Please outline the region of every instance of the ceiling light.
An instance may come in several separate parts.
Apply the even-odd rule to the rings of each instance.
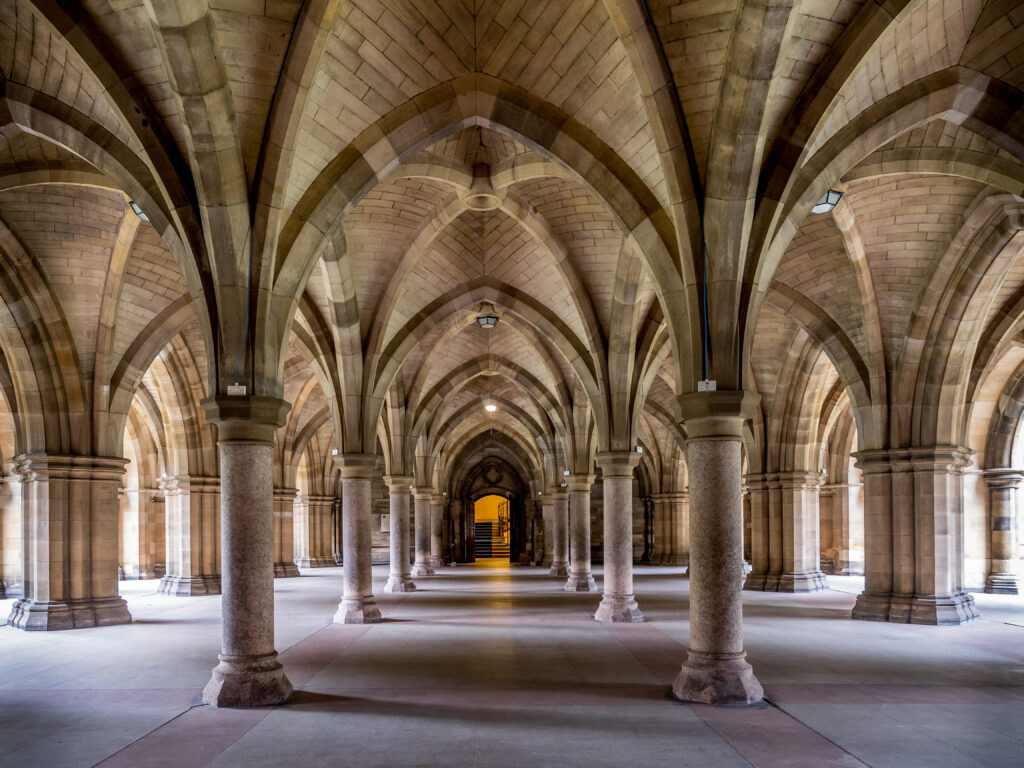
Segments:
[[[829,189],[818,203],[812,207],[811,212],[817,214],[826,213],[831,211],[842,197],[842,193],[833,189]]]
[[[149,220],[148,216],[144,213],[139,205],[134,201],[129,201],[129,205],[133,212],[142,220],[148,222]]]
[[[485,405],[485,411],[490,412],[495,412],[497,409],[496,405],[489,403]]]
[[[476,322],[481,328],[488,329],[495,327],[499,319],[494,313],[494,307],[488,302],[483,302],[480,307],[479,314],[476,318]]]

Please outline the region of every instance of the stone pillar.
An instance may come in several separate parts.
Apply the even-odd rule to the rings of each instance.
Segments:
[[[335,565],[343,565],[343,511],[342,507],[343,499],[336,496],[331,508],[331,541],[332,555]]]
[[[569,535],[570,561],[568,578],[564,590],[571,592],[598,592],[591,570],[590,536],[590,489],[595,479],[594,475],[570,475],[567,479],[567,486],[569,490]]]
[[[301,576],[294,561],[294,506],[297,492],[296,488],[275,488],[273,493],[274,523],[274,568],[275,578],[287,578]]]
[[[554,498],[550,490],[541,497],[542,512],[543,544],[543,556],[540,563],[541,567],[546,567],[550,569],[554,559]]]
[[[551,492],[552,502],[552,561],[548,575],[559,577],[569,577],[569,493],[562,488]]]
[[[131,618],[125,602],[118,594],[118,535],[119,505],[118,494],[127,459],[109,457],[22,455],[14,459],[14,470],[21,480],[23,551],[23,595],[13,604],[8,623],[24,630],[56,630],[130,623]]]
[[[684,566],[688,564],[689,548],[688,536],[689,518],[689,509],[688,492],[669,492],[652,495],[654,530],[654,547],[650,563],[661,565]]]
[[[744,588],[753,591],[764,591],[770,574],[769,537],[769,505],[768,474],[749,474],[744,478],[748,494],[750,509],[750,535],[751,571],[747,575]]]
[[[865,590],[858,598],[852,615],[856,619],[939,625],[958,625],[977,618],[974,600],[963,588],[963,549],[962,470],[970,461],[970,451],[960,446],[938,446],[925,448],[860,451],[854,455],[865,479]]]
[[[763,699],[763,691],[745,657],[742,638],[742,495],[741,454],[744,421],[752,415],[760,397],[755,394],[735,391],[686,394],[679,399],[687,441],[686,455],[690,484],[690,646],[687,657],[673,685],[673,694],[681,700],[720,705],[739,705],[755,703]]]
[[[596,621],[634,623],[645,620],[636,602],[633,587],[632,562],[633,558],[632,525],[632,487],[633,471],[639,462],[641,455],[635,451],[625,452],[600,452],[595,459],[602,471],[603,485],[603,531],[604,567],[603,597],[595,615]]]
[[[388,593],[415,591],[416,586],[411,577],[410,560],[410,519],[411,484],[415,478],[409,476],[388,476],[383,478],[389,489],[390,515],[390,525],[389,542],[390,546],[389,569],[389,578],[383,590]]]
[[[334,619],[334,623],[351,624],[379,623],[383,620],[373,597],[372,586],[371,479],[376,471],[377,456],[363,454],[335,455],[335,460],[341,471],[342,497],[341,502],[342,556],[344,569],[343,582],[343,595]]]
[[[294,507],[295,552],[294,561],[298,567],[312,568],[333,566],[336,564],[332,552],[332,507],[335,500],[333,496],[319,495],[298,495]]]
[[[273,484],[274,438],[276,428],[283,425],[289,405],[278,398],[217,396],[202,401],[207,420],[217,426],[221,476],[222,606],[222,648],[217,665],[203,692],[203,703],[221,707],[252,707],[284,703],[292,694],[292,686],[277,658],[274,642],[274,515]]]
[[[165,498],[166,569],[159,586],[159,593],[175,596],[221,595],[220,554],[220,479],[216,477],[188,476],[171,476],[162,479],[160,483]]]
[[[803,471],[779,473],[778,480],[782,505],[782,529],[779,533],[782,540],[782,556],[781,571],[777,578],[777,591],[782,592],[813,592],[828,589],[827,579],[820,568],[819,505],[818,495],[822,476],[818,473]]]
[[[430,496],[430,555],[431,566],[435,569],[441,568],[443,564],[444,524],[444,505],[446,497],[437,494]]]
[[[1019,584],[1015,566],[1018,538],[1016,512],[1016,496],[1024,477],[1019,470],[1002,468],[984,470],[984,477],[989,489],[990,551],[990,564],[985,583],[985,593],[1019,594]]]
[[[435,572],[431,564],[431,490],[429,486],[417,487],[413,496],[414,502],[415,560],[411,575],[417,577],[434,575]]]

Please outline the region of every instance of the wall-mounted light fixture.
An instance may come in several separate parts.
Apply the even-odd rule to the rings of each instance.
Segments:
[[[476,318],[476,322],[480,327],[488,330],[495,327],[499,319],[495,312],[493,305],[488,302],[482,302],[479,310],[480,314]]]
[[[842,192],[831,189],[829,189],[818,203],[812,207],[811,212],[817,214],[830,212],[842,198]]]
[[[129,201],[129,205],[132,211],[142,220],[148,222],[149,220],[148,216],[144,213],[139,205],[134,201]]]

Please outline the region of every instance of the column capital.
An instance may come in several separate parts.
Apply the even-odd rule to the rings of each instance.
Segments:
[[[447,497],[440,494],[432,494],[430,497],[430,501],[432,505],[443,506]]]
[[[431,486],[416,486],[413,491],[413,497],[417,500],[430,500],[433,495],[433,490]]]
[[[602,476],[608,478],[632,478],[634,469],[640,462],[643,455],[635,451],[610,451],[597,453],[594,459],[602,471]]]
[[[1009,468],[993,468],[985,469],[982,473],[987,485],[991,488],[996,488],[1019,489],[1024,481],[1024,470]]]
[[[778,484],[784,488],[791,488],[805,486],[819,487],[822,484],[823,476],[820,472],[815,472],[804,470],[794,470],[792,471],[779,472],[775,477]]]
[[[415,481],[414,477],[410,475],[387,475],[382,478],[389,489],[389,493],[394,494],[411,494],[413,485]]]
[[[688,491],[673,491],[675,492],[652,493],[649,498],[655,502],[662,502],[685,501],[689,500],[689,495]]]
[[[743,424],[753,418],[760,403],[761,398],[758,393],[742,390],[719,390],[721,391],[689,393],[678,397],[682,423],[688,440],[725,439],[743,439]]]
[[[376,454],[337,454],[333,456],[334,465],[341,470],[341,478],[346,479],[370,479],[376,475],[377,462],[378,458]]]
[[[975,451],[964,446],[949,444],[941,444],[934,446],[920,446],[890,449],[873,449],[858,451],[851,454],[855,459],[857,468],[866,473],[905,472],[911,470],[962,472],[964,468],[970,464]]]
[[[12,462],[12,474],[16,475],[22,483],[51,477],[63,479],[86,479],[120,481],[130,460],[119,457],[76,456],[30,453],[17,455]]]
[[[159,489],[165,492],[184,491],[220,491],[220,476],[182,475],[171,475],[158,478]]]
[[[280,398],[261,396],[237,396],[217,395],[200,401],[208,422],[218,426],[218,442],[273,443],[276,429],[284,425],[287,414],[291,406]]]
[[[273,490],[273,496],[275,500],[294,500],[298,493],[298,488],[285,488],[275,487]]]
[[[569,495],[568,488],[563,488],[559,487],[551,490],[549,494],[553,503],[558,501],[567,500]]]
[[[595,475],[574,474],[565,477],[567,487],[569,491],[589,491],[595,480]]]

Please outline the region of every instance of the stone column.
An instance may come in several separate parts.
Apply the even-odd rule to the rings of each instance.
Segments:
[[[744,588],[753,591],[765,591],[770,571],[769,542],[769,505],[768,474],[747,474],[745,480],[750,506],[751,528],[750,533],[751,571],[746,577]]]
[[[415,518],[414,524],[415,536],[415,560],[411,575],[417,577],[434,575],[435,572],[431,564],[431,490],[429,486],[417,487],[413,495]]]
[[[443,530],[445,496],[435,494],[430,497],[430,556],[431,566],[435,569],[441,568],[443,564],[443,547],[444,539]]]
[[[542,511],[542,522],[543,554],[540,564],[543,567],[550,568],[554,558],[553,526],[554,508],[554,499],[550,491],[542,495],[541,499]]]
[[[379,623],[383,620],[373,597],[372,586],[371,479],[376,471],[377,456],[362,454],[335,455],[335,460],[341,471],[342,497],[341,501],[342,555],[344,569],[343,582],[343,595],[334,619],[334,623],[351,624]]]
[[[854,455],[865,479],[865,591],[858,598],[852,615],[856,619],[939,625],[958,625],[977,618],[974,600],[963,588],[963,546],[962,471],[970,462],[970,450],[950,445],[921,448],[861,451]]]
[[[24,630],[56,630],[130,623],[131,618],[125,602],[118,594],[118,533],[119,507],[118,492],[127,460],[113,457],[31,455],[24,454],[14,459],[14,470],[21,480],[23,551],[23,595],[13,604],[8,623]]]
[[[827,579],[820,568],[819,510],[818,498],[821,474],[805,471],[779,473],[778,478],[782,503],[782,528],[780,532],[782,540],[782,557],[781,572],[778,576],[777,587],[778,592],[813,592],[828,589]]]
[[[165,499],[166,569],[159,586],[159,593],[175,596],[221,595],[220,548],[220,477],[184,476],[164,477],[160,483]]]
[[[603,536],[604,566],[603,597],[595,615],[596,620],[606,622],[636,623],[645,620],[636,602],[633,587],[632,562],[633,558],[632,525],[632,487],[633,471],[639,462],[641,455],[635,451],[625,452],[600,452],[595,459],[602,471],[603,485]]]
[[[274,436],[276,428],[283,425],[289,405],[278,398],[217,396],[202,401],[208,422],[217,425],[221,475],[222,606],[222,648],[217,665],[203,692],[203,703],[221,707],[252,707],[284,703],[292,694],[292,687],[277,657],[274,645],[274,514],[273,491]]]
[[[390,515],[390,531],[389,535],[390,555],[389,577],[383,591],[389,593],[415,591],[416,585],[412,580],[409,562],[410,542],[410,528],[409,524],[410,512],[411,490],[410,486],[414,479],[410,476],[388,476],[383,478],[389,489]]]
[[[688,492],[668,492],[657,494],[652,494],[650,498],[654,506],[654,549],[651,560],[652,564],[680,566],[688,565],[689,547],[688,537],[689,519],[689,509]]]
[[[864,486],[865,570],[865,589],[857,598],[852,614],[853,619],[888,621],[890,602],[893,591],[893,523],[892,502],[893,476],[888,450],[863,450],[853,454],[857,467],[861,470]]]
[[[342,507],[343,501],[341,497],[335,497],[334,501],[331,508],[331,543],[332,555],[335,565],[343,565],[343,511]]]
[[[1019,584],[1015,566],[1017,547],[1016,495],[1021,486],[1024,476],[1019,470],[1001,468],[984,470],[984,477],[989,489],[990,551],[990,565],[985,584],[985,593],[1019,594]]]
[[[549,575],[559,577],[569,577],[569,493],[563,489],[552,491],[552,560]]]
[[[332,541],[331,517],[334,497],[323,495],[299,495],[294,505],[295,541],[295,554],[294,561],[298,567],[312,568],[332,566],[336,564],[332,554]]]
[[[673,694],[681,700],[720,705],[754,704],[763,698],[763,691],[745,657],[742,638],[742,498],[741,455],[744,421],[752,415],[760,397],[755,394],[735,391],[686,394],[679,399],[687,441],[686,455],[690,482],[690,646],[687,657],[673,685]]]
[[[297,492],[296,488],[275,488],[273,493],[274,523],[274,566],[275,578],[288,578],[301,576],[294,561],[294,506]]]
[[[567,486],[569,490],[569,538],[570,556],[569,575],[564,590],[571,592],[598,592],[591,570],[590,535],[590,489],[595,479],[594,475],[570,475],[567,479]]]

